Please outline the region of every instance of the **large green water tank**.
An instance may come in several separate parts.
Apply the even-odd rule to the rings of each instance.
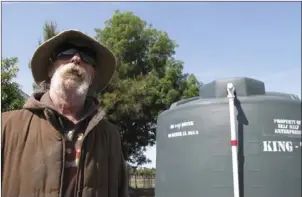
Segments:
[[[171,105],[170,109],[164,112],[159,116],[157,124],[157,139],[156,180],[155,197],[233,197],[233,185],[232,162],[230,139],[230,123],[229,106],[227,96],[227,83],[232,82],[236,90],[235,108],[237,137],[238,141],[238,164],[240,197],[301,197],[301,101],[297,96],[290,94],[265,91],[265,84],[258,80],[247,78],[229,78],[215,81],[200,87],[200,96],[177,102]]]

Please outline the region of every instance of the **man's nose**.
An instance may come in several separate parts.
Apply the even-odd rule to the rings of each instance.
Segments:
[[[77,53],[75,54],[74,55],[71,59],[71,62],[75,64],[80,64],[81,60],[81,58],[79,54]]]

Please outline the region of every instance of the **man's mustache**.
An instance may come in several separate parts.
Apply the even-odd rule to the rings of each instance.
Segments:
[[[85,73],[87,76],[86,70],[77,65],[71,65],[73,66],[69,66],[66,70],[62,70],[61,76],[64,78],[69,78],[71,77],[76,79],[77,81],[82,82],[85,80]]]

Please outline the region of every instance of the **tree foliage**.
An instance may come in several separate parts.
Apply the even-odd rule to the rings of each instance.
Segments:
[[[41,39],[39,39],[38,44],[39,45],[53,37],[59,33],[57,30],[57,23],[54,21],[47,21],[44,23],[43,30],[43,41],[41,41]],[[39,87],[39,85],[34,82],[33,85],[33,90],[37,90]],[[29,67],[30,69],[31,65],[29,62]]]
[[[43,27],[43,41],[44,42],[50,39],[58,34],[57,27],[57,23],[54,21],[46,21]],[[39,41],[39,45],[43,44],[42,43],[41,41]]]
[[[154,168],[139,168],[135,170],[135,172],[137,175],[144,176],[155,176],[156,174],[156,169]]]
[[[18,59],[15,57],[11,58],[2,58],[1,63],[1,89],[2,87],[1,94],[1,112],[9,111],[18,109],[22,108],[23,105],[25,101],[25,99],[22,94],[20,88],[19,84],[13,81],[17,76],[19,69],[17,65]]]
[[[173,102],[198,95],[199,83],[194,75],[183,73],[183,62],[179,60],[175,59],[175,49],[177,45],[175,41],[171,40],[166,32],[155,29],[145,21],[131,12],[124,12],[116,11],[112,17],[106,21],[103,29],[95,28],[96,39],[110,47],[117,57],[119,64],[111,83],[106,89],[100,98],[101,104],[107,112],[109,119],[121,128],[121,133],[124,153],[127,160],[131,163],[140,165],[149,161],[144,155],[145,148],[150,145],[154,145],[156,133],[156,121],[159,113],[167,109]]]

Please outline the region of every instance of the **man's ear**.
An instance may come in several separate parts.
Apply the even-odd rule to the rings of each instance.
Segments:
[[[51,78],[52,76],[53,62],[51,58],[48,59],[48,64],[47,69],[48,77]]]
[[[92,85],[93,82],[95,77],[95,73],[94,71],[91,75],[90,85]]]
[[[55,71],[55,67],[54,67],[53,63],[50,63],[49,67],[48,65],[48,77],[51,78],[52,78],[53,75]]]

